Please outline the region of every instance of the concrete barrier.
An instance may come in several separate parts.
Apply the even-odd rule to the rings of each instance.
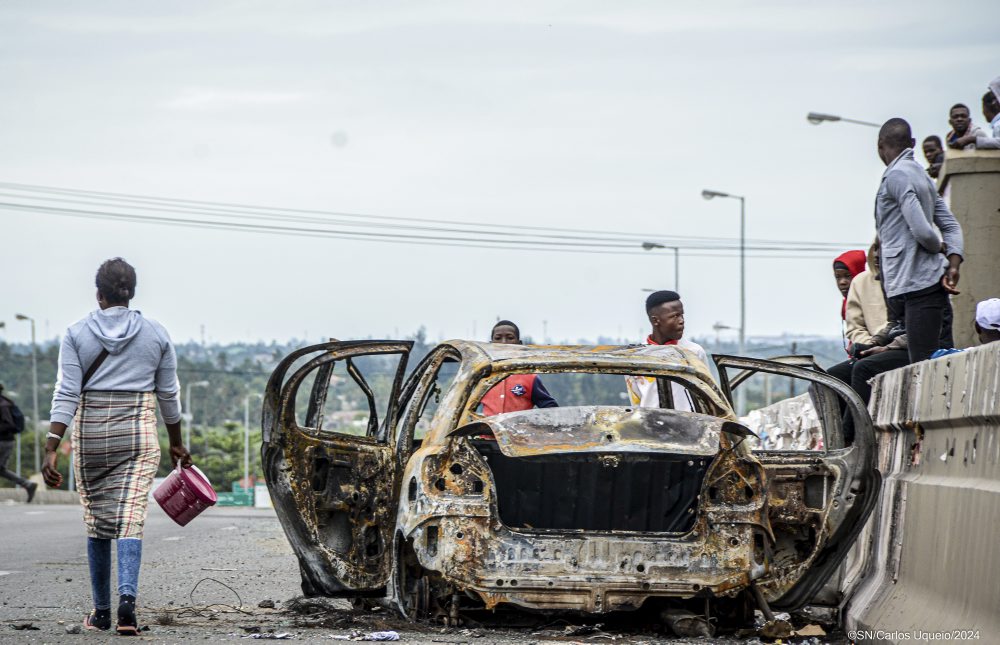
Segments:
[[[897,632],[893,638],[858,638],[858,642],[912,642],[915,631],[978,630],[981,643],[1000,640],[1000,367],[1000,342],[882,374],[876,378],[870,408],[878,437],[879,466],[884,478],[880,502],[859,545],[868,553],[846,582],[853,588],[845,610],[845,629]]]
[[[80,499],[78,493],[74,491],[56,490],[43,490],[39,487],[31,504],[80,504]],[[26,502],[27,494],[25,490],[21,488],[2,488],[0,491],[0,502],[5,502],[9,501],[18,502]]]
[[[956,151],[948,149],[938,182],[963,230],[965,241],[965,261],[961,269],[960,294],[953,298],[954,316],[954,339],[957,347],[968,347],[978,345],[973,326],[975,306],[980,300],[1000,296],[1000,284],[997,279],[1000,269],[1000,210],[1000,151],[981,150],[971,151]]]

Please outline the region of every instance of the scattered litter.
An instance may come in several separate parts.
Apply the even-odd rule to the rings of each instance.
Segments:
[[[675,635],[679,637],[699,638],[701,637],[710,638],[714,636],[715,628],[704,616],[700,616],[686,610],[671,608],[661,612],[661,617]]]
[[[294,613],[306,615],[344,611],[343,601],[338,605],[334,599],[322,597],[306,598],[308,597],[296,597],[286,602],[284,605],[285,610]]]
[[[760,635],[765,638],[774,640],[779,639],[787,639],[794,633],[791,625],[788,621],[777,617],[780,614],[776,614],[774,620],[766,622],[759,630]],[[788,614],[783,615],[788,616]]]
[[[600,632],[603,625],[599,623],[595,625],[580,625],[582,626],[567,625],[564,629],[563,634],[566,636],[580,636],[594,634]]]
[[[471,638],[484,638],[487,634],[481,629],[464,629],[459,632],[462,636],[465,636]]]
[[[162,626],[167,626],[175,624],[176,622],[174,615],[168,611],[164,611],[159,613],[155,617],[155,622]]]
[[[68,634],[78,634],[82,633],[82,629],[81,625],[77,624],[73,624],[65,627],[65,632]]]
[[[814,624],[809,624],[793,632],[793,635],[806,637],[811,636],[826,636],[826,631],[821,626]]]
[[[398,632],[394,631],[380,631],[364,633],[358,630],[354,630],[350,634],[344,635],[330,635],[331,639],[346,641],[398,641],[400,638]]]
[[[258,605],[259,609],[260,608],[274,609],[276,605],[275,601],[271,599],[266,599],[261,601]]]
[[[292,634],[285,632],[280,633],[266,632],[256,632],[242,636],[245,638],[271,640],[285,640],[294,638]]]
[[[23,631],[33,630],[36,631],[40,629],[40,628],[33,625],[34,624],[29,622],[27,623],[11,623],[10,625],[14,630]]]

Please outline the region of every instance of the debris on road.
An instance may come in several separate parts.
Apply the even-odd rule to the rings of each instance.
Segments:
[[[305,615],[333,612],[339,612],[343,611],[343,606],[338,606],[333,599],[324,597],[304,597],[300,596],[292,599],[285,603],[285,609],[290,612]]]
[[[568,625],[564,628],[563,635],[568,636],[578,636],[595,634],[601,631],[603,624],[599,623],[595,625],[582,625],[580,626]]]
[[[701,637],[710,638],[714,636],[715,628],[705,617],[683,609],[670,608],[661,613],[661,617],[675,635],[679,637]]]
[[[332,635],[329,637],[335,640],[352,641],[398,641],[400,638],[398,632],[394,631],[379,631],[366,633],[356,630],[347,635]]]
[[[802,637],[817,636],[826,636],[827,632],[819,625],[814,624],[804,625],[801,629],[794,630],[793,635]]]
[[[259,608],[274,609],[276,605],[275,601],[271,599],[266,599],[261,601],[258,605]]]
[[[23,631],[32,630],[36,631],[41,628],[37,627],[32,623],[28,622],[29,623],[11,623],[10,625],[14,630]]]
[[[78,634],[82,633],[82,629],[81,625],[77,624],[73,624],[65,627],[66,634]]]
[[[254,632],[241,637],[245,638],[267,640],[285,640],[294,638],[292,634],[285,632],[280,633],[266,632]]]

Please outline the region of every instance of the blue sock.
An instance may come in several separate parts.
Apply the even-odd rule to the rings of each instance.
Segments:
[[[127,595],[133,598],[137,596],[138,583],[142,549],[142,540],[134,538],[117,539],[118,587],[119,596]]]
[[[110,539],[101,539],[88,537],[87,549],[94,605],[95,609],[102,610],[110,609],[110,582],[111,566]]]

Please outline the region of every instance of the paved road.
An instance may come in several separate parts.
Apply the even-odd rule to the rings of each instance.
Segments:
[[[405,623],[383,609],[354,612],[346,601],[338,600],[319,616],[305,617],[287,610],[288,601],[300,595],[298,566],[273,511],[235,508],[211,508],[185,528],[178,527],[157,507],[151,506],[146,531],[138,602],[140,622],[150,627],[138,640],[164,643],[244,640],[249,632],[288,633],[298,642],[335,642],[329,636],[385,629],[397,629],[403,643],[450,643],[473,642],[479,645],[555,642],[680,643],[645,630],[639,633],[573,637],[559,637],[562,623],[541,634],[535,629],[448,629]],[[30,505],[5,501],[0,507],[0,643],[105,642],[109,636],[104,633],[66,634],[92,608],[81,507],[64,505]],[[277,601],[277,609],[258,608],[263,600]],[[38,630],[14,630],[28,622]],[[231,587],[233,591],[203,578],[212,578]],[[242,613],[222,605],[242,606]]]

